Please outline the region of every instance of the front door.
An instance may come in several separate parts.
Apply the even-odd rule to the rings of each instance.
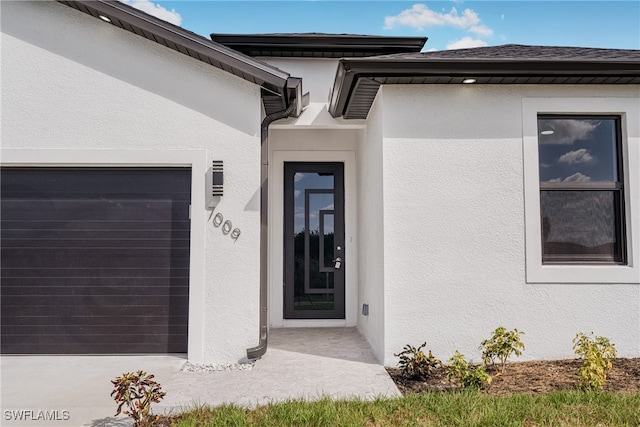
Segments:
[[[285,178],[284,191],[284,319],[345,319],[345,291],[344,280],[345,276],[344,217],[344,164],[336,162],[285,162],[284,167]]]

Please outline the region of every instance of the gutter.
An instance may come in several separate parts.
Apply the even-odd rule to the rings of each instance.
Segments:
[[[302,110],[302,79],[289,77],[287,81],[286,91],[287,97],[284,101],[289,105],[286,109],[267,115],[261,123],[261,186],[260,209],[261,224],[260,231],[260,308],[259,331],[259,344],[246,350],[248,359],[258,359],[266,353],[268,342],[268,303],[267,298],[268,288],[268,175],[269,169],[268,156],[269,152],[268,145],[268,133],[270,124],[277,120],[293,116],[298,117]]]

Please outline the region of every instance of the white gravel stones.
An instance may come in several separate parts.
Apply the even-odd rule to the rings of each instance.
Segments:
[[[183,372],[204,372],[227,371],[239,371],[250,370],[254,367],[255,361],[251,361],[246,363],[218,364],[195,364],[187,362],[182,369]]]

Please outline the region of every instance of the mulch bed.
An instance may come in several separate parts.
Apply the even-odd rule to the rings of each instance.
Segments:
[[[563,390],[576,389],[578,378],[576,372],[581,365],[581,360],[573,359],[569,360],[514,362],[507,363],[504,375],[497,375],[498,371],[489,367],[488,372],[493,378],[493,382],[485,387],[481,392],[492,395],[504,395],[518,393],[546,393]],[[640,358],[624,359],[626,358],[613,359],[613,369],[609,372],[603,389],[607,391],[631,393],[640,393]],[[426,380],[413,380],[403,377],[399,368],[386,368],[389,374],[403,394],[430,391],[440,391],[453,390],[458,388],[447,379],[445,368],[436,368]]]

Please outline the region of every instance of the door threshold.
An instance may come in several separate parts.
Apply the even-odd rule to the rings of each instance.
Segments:
[[[346,319],[283,319],[281,324],[277,326],[273,325],[270,327],[275,328],[302,328],[307,327],[312,328],[335,327],[347,327]]]

